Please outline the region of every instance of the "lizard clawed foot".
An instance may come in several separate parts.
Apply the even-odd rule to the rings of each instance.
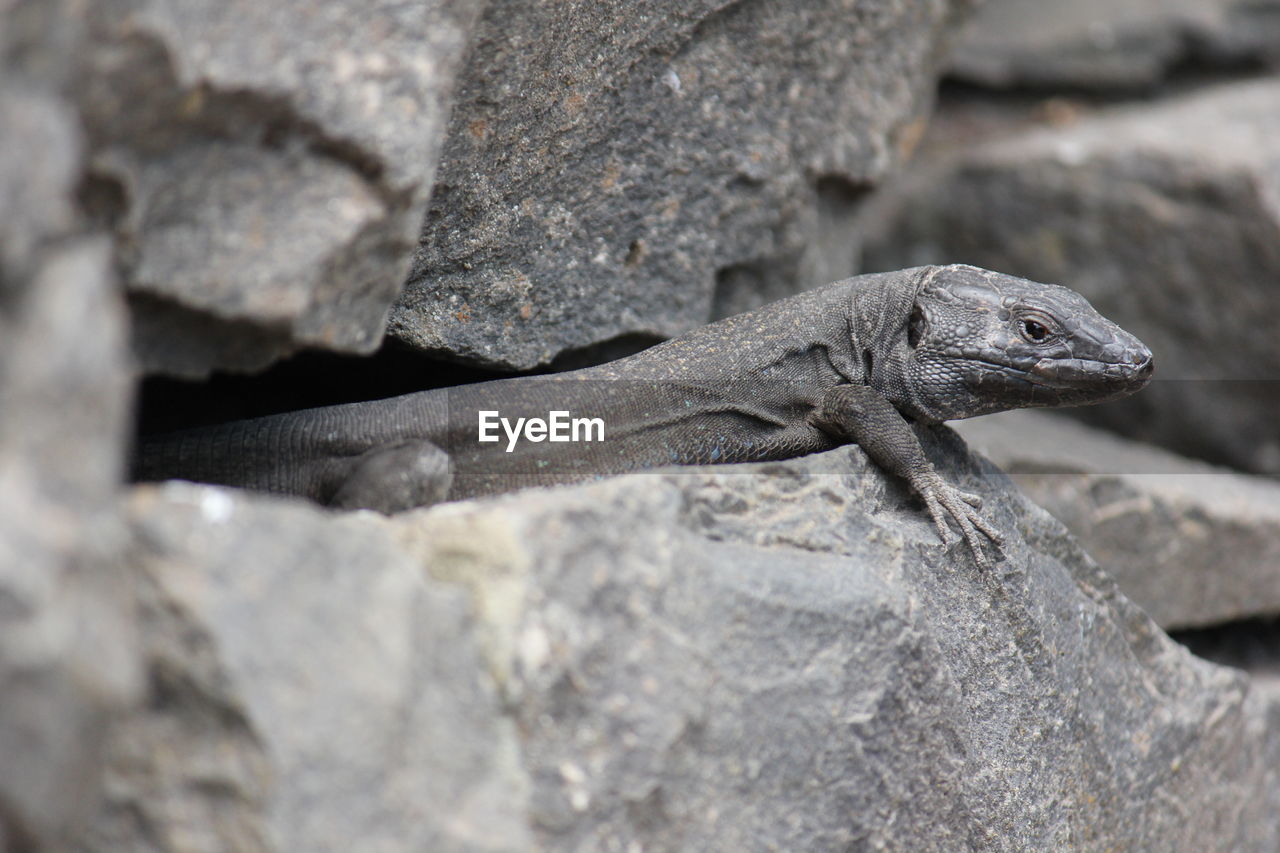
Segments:
[[[980,568],[989,569],[993,563],[984,548],[980,533],[986,536],[994,545],[998,553],[1004,542],[1003,535],[977,511],[982,507],[982,499],[975,494],[964,492],[948,484],[935,472],[931,470],[913,478],[912,486],[922,498],[943,542],[949,545],[954,539],[948,520],[955,523]]]

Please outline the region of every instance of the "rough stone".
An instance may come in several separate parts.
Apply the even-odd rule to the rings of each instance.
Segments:
[[[950,71],[957,78],[994,87],[1047,87],[1090,89],[1150,87],[1164,80],[1170,70],[1183,63],[1234,66],[1254,62],[1280,63],[1280,4],[1274,0],[1075,0],[1069,3],[1052,0],[988,0],[975,15],[957,44]]]
[[[920,263],[967,262],[1077,289],[1105,314],[1139,336],[1155,352],[1157,378],[1142,394],[1121,403],[1080,412],[1092,421],[1186,454],[1260,473],[1280,474],[1280,399],[1274,382],[1280,374],[1280,352],[1267,319],[1280,313],[1280,167],[1280,79],[1217,87],[1156,105],[1106,111],[1066,127],[1046,129],[974,147],[916,172],[884,214],[880,233],[870,239],[864,261],[868,270],[893,269]]]
[[[126,285],[134,299],[136,349],[146,370],[197,377],[215,368],[252,369],[305,346],[368,354],[380,343],[391,304],[399,293],[430,192],[454,76],[479,6],[478,0],[445,0],[408,4],[380,0],[188,3],[147,0],[100,0],[87,9],[92,37],[84,56],[79,101],[89,140],[86,204],[112,228]]]
[[[73,106],[63,97],[61,73],[80,44],[68,2],[0,3],[0,223],[0,849],[17,851],[61,849],[91,806],[100,777],[100,730],[136,697],[139,685],[130,590],[121,557],[127,538],[114,502],[121,474],[130,391],[122,301],[110,269],[110,243],[86,230],[74,203],[82,144]]]
[[[388,848],[435,833],[459,849],[627,850],[908,849],[912,850],[1179,849],[1273,850],[1280,793],[1280,704],[1243,674],[1193,658],[1128,601],[1050,516],[1018,495],[995,468],[967,458],[957,438],[941,430],[923,437],[947,477],[984,494],[989,514],[1008,535],[1007,559],[988,573],[975,568],[961,544],[942,545],[919,507],[852,447],[778,464],[643,473],[592,484],[418,510],[387,521],[368,515],[330,519],[317,509],[193,485],[139,492],[133,507],[150,554],[142,566],[163,597],[164,640],[153,644],[153,706],[128,739],[133,776],[118,813],[146,815],[146,838],[177,839],[184,815],[238,808],[255,831],[250,849],[344,849],[372,837]],[[490,847],[455,831],[471,825],[460,800],[486,816]],[[120,821],[116,844],[140,837],[136,824]],[[153,747],[167,737],[200,747],[175,752]],[[455,797],[441,800],[415,793],[430,783]]]
[[[1001,466],[1028,495],[1066,525],[1093,557],[1108,569],[1125,593],[1167,631],[1280,614],[1280,486],[1273,479],[1236,474],[1090,428],[1055,414],[1023,410],[956,423],[956,428],[971,445]]]
[[[853,235],[843,226],[866,190],[880,182],[913,147],[924,125],[945,38],[969,3],[944,0],[825,0],[804,4],[759,0],[560,2],[523,0],[490,5],[478,28],[474,51],[461,81],[435,192],[409,282],[392,318],[391,333],[418,348],[469,362],[517,369],[543,364],[563,352],[626,335],[671,336],[706,322],[715,306],[732,311],[851,274]]]
[[[1146,849],[1268,849],[1277,843],[1269,816],[1276,805],[1277,705],[1242,675],[1198,661],[1166,638],[1046,514],[1016,496],[994,469],[965,460],[960,444],[945,431],[926,446],[949,478],[984,494],[991,517],[1009,534],[1008,559],[989,574],[975,569],[961,545],[941,546],[919,507],[852,448],[780,464],[637,475],[593,486],[437,509],[405,518],[429,572],[469,583],[495,639],[488,648],[517,718],[525,766],[535,781],[530,816],[543,849],[777,849],[1042,850],[1136,845]]]
[[[163,489],[139,489],[128,507],[136,531],[149,692],[145,709],[114,728],[106,749],[111,769],[97,819],[78,845],[85,851],[428,851],[529,850],[523,805],[528,795],[517,761],[515,736],[478,652],[466,595],[455,586],[430,580],[403,551],[384,519],[369,512],[337,518],[306,504],[245,497],[176,482]]]

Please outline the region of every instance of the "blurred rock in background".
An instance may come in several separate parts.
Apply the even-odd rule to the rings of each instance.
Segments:
[[[1280,64],[1280,4],[1274,0],[1076,0],[1062,3],[1045,0],[988,0],[967,26],[952,59],[951,72],[958,79],[993,87],[1096,90],[1148,88],[1161,83],[1171,72],[1188,65],[1237,67]]]
[[[399,293],[426,206],[451,105],[449,95],[480,4],[472,0],[390,3],[369,0],[187,3],[122,0],[96,0],[78,9],[88,33],[74,95],[87,142],[82,193],[85,205],[114,239],[119,269],[133,306],[135,350],[145,371],[199,377],[214,369],[254,369],[307,346],[367,355],[380,344],[391,305]]]
[[[1048,412],[1017,411],[959,422],[955,428],[971,445],[1008,472],[1021,489],[1073,531],[1087,551],[1116,578],[1122,589],[1167,631],[1280,615],[1280,483],[1270,478],[1244,475],[1178,456]]]
[[[113,270],[111,242],[88,227],[75,197],[86,144],[73,102],[71,68],[84,42],[69,1],[0,5],[0,255],[0,850],[67,850],[78,824],[90,813],[102,782],[102,738],[113,717],[137,702],[141,691],[132,581],[124,561],[129,533],[118,502],[132,398],[123,299]]]

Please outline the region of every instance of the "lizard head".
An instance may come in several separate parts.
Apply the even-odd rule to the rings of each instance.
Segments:
[[[1152,353],[1141,341],[1098,313],[1083,296],[1067,288],[1035,282],[964,265],[927,268],[918,288],[906,330],[901,368],[909,396],[904,410],[927,421],[970,417],[1014,408],[1095,404],[1127,396],[1145,386],[1154,371]]]

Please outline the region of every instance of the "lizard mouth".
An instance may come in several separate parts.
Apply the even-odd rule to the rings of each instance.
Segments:
[[[1012,380],[1023,382],[1029,385],[1056,390],[1081,390],[1111,387],[1119,389],[1140,388],[1148,382],[1154,370],[1153,361],[1148,353],[1129,362],[1107,362],[1084,359],[1059,359],[1043,358],[1025,366],[984,360],[977,363],[984,368]]]
[[[1149,353],[1134,354],[1128,361],[1109,362],[1081,359],[1042,359],[1031,366],[1027,373],[1031,380],[1047,386],[1066,389],[1101,385],[1140,388],[1148,382],[1154,370],[1153,359]]]

